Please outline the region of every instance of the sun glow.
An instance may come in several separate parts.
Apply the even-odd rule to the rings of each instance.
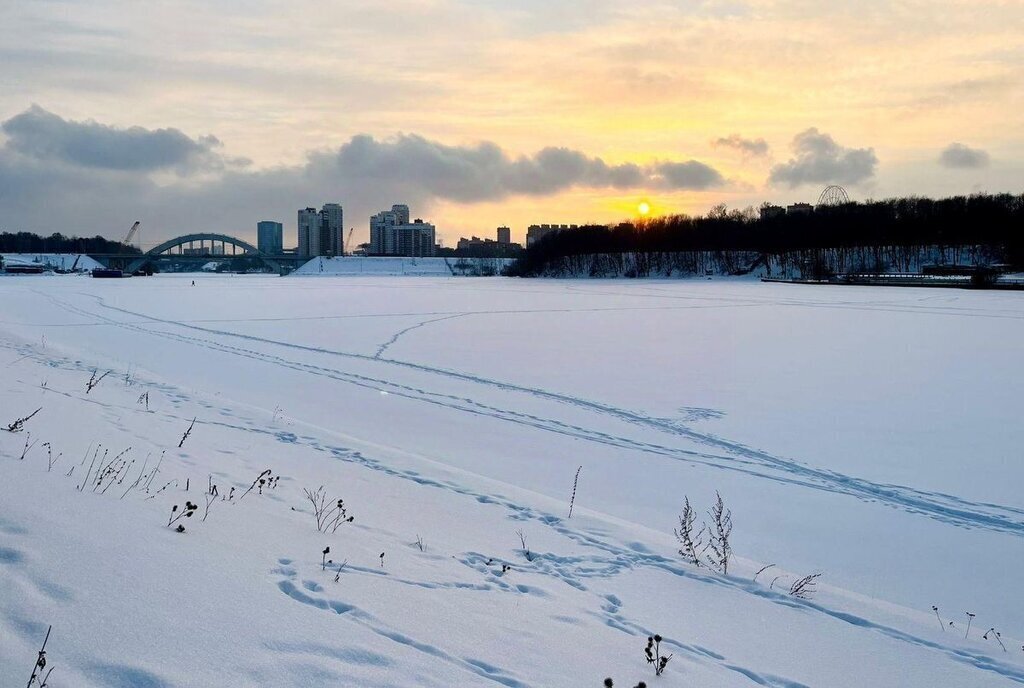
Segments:
[[[651,207],[649,203],[645,201],[641,201],[637,206],[637,211],[640,216],[647,216],[651,211]]]

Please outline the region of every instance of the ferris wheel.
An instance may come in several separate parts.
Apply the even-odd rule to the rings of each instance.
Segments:
[[[836,185],[828,185],[821,193],[817,202],[817,206],[837,206],[849,203],[851,202],[848,194],[842,186]]]

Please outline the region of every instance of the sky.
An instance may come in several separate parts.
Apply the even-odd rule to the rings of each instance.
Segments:
[[[826,184],[840,184],[857,200],[910,194],[936,196],[977,192],[1024,192],[1024,0],[863,0],[845,4],[815,0],[542,0],[240,1],[0,0],[0,230],[123,237],[134,220],[142,220],[144,248],[179,234],[211,230],[253,240],[259,219],[283,221],[286,246],[295,246],[296,209],[340,201],[356,242],[368,239],[368,216],[397,202],[411,205],[413,215],[435,223],[446,246],[472,234],[493,238],[496,226],[511,225],[514,240],[522,240],[529,223],[609,223],[634,217],[642,201],[656,213],[702,213],[718,203],[741,208],[770,202],[814,202]]]

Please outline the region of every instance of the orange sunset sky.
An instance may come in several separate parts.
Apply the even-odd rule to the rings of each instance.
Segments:
[[[468,234],[492,236],[495,226],[509,224],[517,241],[531,222],[609,222],[632,216],[642,200],[656,213],[699,213],[720,202],[732,207],[816,199],[823,186],[839,182],[856,198],[1020,190],[1024,172],[1024,3],[1017,0],[867,0],[850,4],[801,0],[723,0],[627,3],[598,0],[483,0],[146,2],[51,0],[0,5],[0,229],[121,237],[135,218],[143,220],[146,244],[189,231],[221,231],[251,239],[261,218],[285,222],[286,246],[295,244],[295,210],[340,201],[357,240],[366,240],[368,215],[397,202],[436,224],[447,245]]]

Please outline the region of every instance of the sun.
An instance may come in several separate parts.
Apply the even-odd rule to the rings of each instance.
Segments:
[[[637,206],[637,211],[639,215],[643,216],[647,216],[651,211],[651,207],[649,203],[645,201],[641,201]]]

